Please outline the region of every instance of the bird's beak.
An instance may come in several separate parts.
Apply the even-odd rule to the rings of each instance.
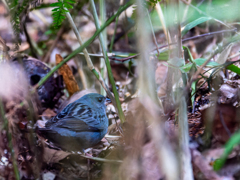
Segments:
[[[111,103],[112,103],[111,99],[107,97],[105,100],[105,104],[106,106],[110,104]]]

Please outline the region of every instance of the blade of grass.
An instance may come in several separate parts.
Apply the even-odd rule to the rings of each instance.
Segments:
[[[112,72],[110,63],[109,59],[107,55],[106,46],[104,42],[103,35],[100,31],[99,38],[102,49],[102,51],[105,61],[105,62],[107,69],[109,80],[112,86],[112,88],[115,98],[116,103],[119,116],[121,123],[125,122],[125,117],[121,107],[121,103],[120,102],[118,93],[114,79]],[[90,0],[90,2],[93,12],[94,19],[95,21],[95,25],[97,30],[100,30],[100,26],[98,18],[96,9],[95,4],[93,0]]]

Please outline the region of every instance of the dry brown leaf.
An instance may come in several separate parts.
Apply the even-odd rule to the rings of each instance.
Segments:
[[[44,147],[43,160],[44,162],[49,163],[57,163],[61,160],[65,158],[69,155],[71,154],[71,153],[59,150],[51,149],[47,147]]]
[[[70,96],[79,91],[79,88],[74,76],[73,75],[71,70],[67,64],[66,63],[61,67],[59,69],[59,74],[63,76],[63,79]],[[56,54],[56,64],[58,64],[64,59],[60,56],[62,55]]]
[[[238,119],[236,115],[237,115],[240,109],[235,107],[230,104],[218,104],[215,106],[213,106],[203,110],[202,113],[202,119],[204,123],[205,123],[207,127],[211,127],[211,117],[212,119],[212,129],[211,131],[214,138],[219,142],[225,143],[230,137],[230,134],[234,133],[236,130],[238,126]]]
[[[165,64],[160,62],[156,65],[158,66],[155,72],[155,79],[156,83],[158,86],[158,96],[161,97],[166,95],[166,88],[167,84],[166,80],[168,69],[169,68],[165,65],[163,65]]]

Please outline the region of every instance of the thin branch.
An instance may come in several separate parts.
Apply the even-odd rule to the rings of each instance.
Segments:
[[[164,33],[166,37],[167,41],[169,44],[172,43],[171,38],[167,30],[165,21],[163,13],[159,2],[158,2],[155,7],[155,8],[157,12],[161,23],[163,28]]]
[[[102,25],[106,20],[106,4],[105,0],[99,0],[99,5],[100,19]],[[108,81],[108,77],[106,76],[107,72],[107,70],[104,62],[104,58],[100,58],[100,71],[105,83],[109,82]],[[106,30],[107,29],[103,30],[101,34],[102,34],[103,38],[103,43],[106,50],[107,50],[107,32]],[[100,91],[102,95],[104,95],[105,97],[106,94],[102,86],[100,90]],[[101,49],[101,45],[99,45],[100,47],[100,51],[102,51]]]
[[[148,17],[149,22],[151,29],[153,37],[154,43],[157,49],[158,55],[160,55],[160,53],[158,47],[156,38],[152,24],[152,22],[147,8],[146,10]]]
[[[83,155],[81,155],[82,157],[96,161],[108,163],[122,163],[122,161],[120,160],[112,160],[101,158],[95,157],[91,157]]]
[[[187,41],[196,39],[201,38],[206,36],[210,36],[223,33],[232,32],[237,30],[235,29],[231,29],[229,30],[224,30],[213,32],[203,34],[196,36],[191,37],[183,39],[182,38],[182,42],[186,42]],[[112,57],[108,57],[112,60],[124,62],[125,61],[135,58],[141,54],[137,54],[135,55],[124,58],[118,59],[120,58]],[[171,43],[168,45],[163,45],[159,47],[158,48],[159,49],[161,49],[165,48],[169,46],[175,45],[178,43]],[[150,52],[156,51],[154,50],[157,50],[157,48],[155,48]]]
[[[51,54],[56,45],[59,40],[61,36],[64,31],[64,27],[62,24],[62,26],[58,32],[57,35],[48,51],[44,57],[42,61],[46,63],[48,62]]]

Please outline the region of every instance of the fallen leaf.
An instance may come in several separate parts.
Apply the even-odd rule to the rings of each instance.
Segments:
[[[70,96],[71,96],[75,93],[79,91],[79,88],[74,76],[73,75],[73,74],[71,70],[67,64],[65,63],[64,65],[59,68],[59,74],[63,76],[63,79],[66,86],[67,91],[68,91]],[[63,62],[63,58],[58,54],[56,54],[56,63],[59,64],[62,60]]]

